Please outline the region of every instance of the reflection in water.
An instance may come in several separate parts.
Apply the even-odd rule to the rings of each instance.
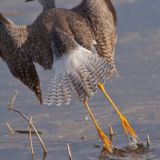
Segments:
[[[42,160],[47,160],[46,157],[47,159],[47,154],[45,153],[43,153]],[[36,160],[35,156],[33,154],[32,156],[32,160]]]

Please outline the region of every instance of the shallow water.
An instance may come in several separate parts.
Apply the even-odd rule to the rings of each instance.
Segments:
[[[147,133],[149,134],[152,142],[151,150],[149,153],[140,155],[129,155],[127,159],[160,159],[160,133],[160,100],[160,65],[159,61],[160,57],[160,12],[159,8],[160,4],[159,0],[116,0],[114,1],[118,16],[118,39],[116,55],[116,62],[119,73],[119,77],[115,77],[106,83],[106,87],[114,100],[119,105],[121,110],[131,122],[141,139],[145,141]],[[4,63],[0,60],[0,148],[0,159],[7,160],[31,160],[30,148],[27,135],[16,134],[13,136],[9,135],[5,123],[9,122],[13,128],[20,129],[25,129],[27,126],[23,119],[15,113],[7,111],[8,101],[16,89],[19,93],[16,102],[17,109],[21,110],[29,116],[33,115],[33,120],[38,129],[43,132],[43,137],[48,149],[48,154],[45,160],[63,160],[68,158],[66,144],[69,143],[72,151],[73,159],[78,160],[86,159],[97,160],[101,152],[102,145],[99,139],[92,123],[88,117],[87,113],[79,102],[74,101],[68,106],[64,106],[40,107],[36,99],[31,92],[18,81],[12,77]],[[105,101],[102,95],[98,92],[90,102],[92,109],[105,131],[107,132],[107,124],[111,123],[117,134],[114,140],[114,145],[120,147],[125,146],[128,142],[124,135],[119,121],[117,116],[111,107]],[[25,3],[21,0],[4,0],[0,6],[0,11],[4,13],[17,24],[27,24],[32,23],[41,10],[40,5],[36,2]],[[42,68],[37,66],[42,84],[43,92],[47,86],[50,72],[44,72]],[[68,0],[67,2],[63,0],[58,0],[58,6],[68,8],[77,4],[80,0]],[[35,156],[35,160],[43,159],[42,151],[39,145],[34,138]],[[85,140],[81,140],[81,137],[85,137]],[[100,144],[100,147],[94,147]]]

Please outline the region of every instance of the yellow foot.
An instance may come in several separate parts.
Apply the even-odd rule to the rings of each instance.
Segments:
[[[123,127],[125,133],[129,139],[129,140],[132,146],[133,145],[137,145],[135,144],[139,143],[139,139],[136,133],[127,120],[122,114],[115,104],[112,100],[109,95],[105,89],[103,84],[99,83],[98,86],[99,88],[103,93],[108,101],[109,101],[111,105],[115,110],[119,116]]]
[[[113,153],[112,143],[108,137],[100,130],[98,132],[99,136],[101,139],[103,143],[104,147],[105,148],[107,152],[112,153]]]
[[[139,142],[140,141],[136,133],[129,123],[125,117],[121,114],[120,117],[121,122],[125,133],[129,140],[131,144],[131,145],[136,146]]]
[[[102,141],[104,145],[104,147],[108,153],[113,153],[112,147],[112,143],[109,139],[103,132],[98,123],[91,110],[87,102],[88,101],[84,101],[83,103],[89,114],[96,128],[100,138],[101,138]]]

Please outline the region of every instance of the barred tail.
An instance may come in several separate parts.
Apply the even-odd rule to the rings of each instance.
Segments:
[[[80,46],[77,48],[69,54],[67,54],[55,61],[54,66],[53,66],[55,71],[54,76],[51,80],[45,97],[44,104],[50,105],[55,104],[59,105],[69,103],[72,97],[74,96],[80,100],[83,101],[89,98],[93,95],[97,88],[97,84],[101,82],[103,83],[106,79],[110,78],[114,69],[114,65],[110,64],[107,64],[105,60],[98,56],[98,55],[91,52]]]

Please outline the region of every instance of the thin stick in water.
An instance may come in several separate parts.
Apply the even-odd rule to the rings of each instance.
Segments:
[[[6,125],[11,135],[14,135],[15,131],[14,130],[10,125],[9,123],[6,123]]]
[[[112,142],[114,134],[113,128],[112,128],[111,124],[108,124],[109,133],[110,139],[111,143]]]
[[[150,141],[150,137],[151,136],[147,135],[147,146],[149,149],[151,142]]]
[[[72,156],[70,146],[68,143],[67,146],[68,152],[69,160],[72,160]]]
[[[30,122],[28,118],[25,114],[14,108],[14,104],[17,96],[18,94],[18,92],[16,92],[12,98],[11,101],[11,103],[9,103],[9,110],[13,111],[21,115],[28,123],[29,125],[30,123]],[[37,136],[38,139],[43,149],[45,155],[47,153],[47,149],[44,143],[37,130],[33,124],[31,124],[31,126]]]
[[[31,150],[32,155],[34,155],[34,149],[32,139],[32,116],[29,121],[29,137]]]
[[[14,108],[15,103],[17,95],[18,95],[18,92],[16,91],[13,96],[12,96],[10,101],[9,102],[9,110],[13,108]]]

